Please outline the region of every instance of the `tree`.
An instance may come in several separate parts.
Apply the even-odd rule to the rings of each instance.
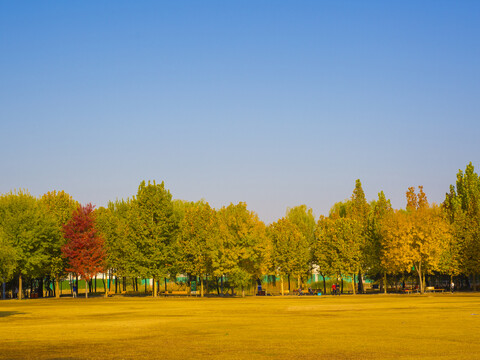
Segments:
[[[305,238],[306,243],[304,244],[305,248],[309,255],[304,259],[305,265],[308,269],[307,271],[311,270],[312,266],[313,256],[313,248],[315,240],[315,233],[316,223],[315,218],[313,214],[313,210],[305,205],[301,205],[291,208],[287,209],[286,217],[291,223],[295,225]],[[299,285],[301,281],[301,277],[306,276],[306,271],[299,278]]]
[[[317,237],[316,256],[320,268],[325,272],[329,274],[335,273],[338,277],[347,274],[352,277],[352,288],[354,295],[356,292],[353,281],[354,275],[359,271],[361,254],[360,243],[358,242],[361,232],[361,228],[359,224],[356,220],[348,218],[339,218],[333,217],[327,218],[321,217],[317,226]]]
[[[40,198],[40,202],[44,205],[46,210],[53,218],[59,231],[55,232],[56,237],[52,243],[51,252],[49,255],[49,272],[55,279],[55,284],[56,288],[55,295],[58,299],[60,296],[60,283],[61,277],[64,273],[66,264],[62,256],[61,249],[65,242],[62,232],[63,227],[71,218],[74,211],[78,208],[79,204],[70,195],[63,191],[58,192],[54,190],[45,194]]]
[[[228,268],[224,266],[225,273],[229,275],[235,286],[242,288],[242,296],[244,296],[244,288],[254,279],[259,279],[261,275],[267,271],[267,261],[266,263],[268,245],[265,226],[254,212],[248,211],[246,203],[240,203],[236,205],[231,204],[227,207],[223,207],[219,212],[220,220],[223,223],[224,227],[220,235],[223,243],[221,256],[226,255],[225,259],[228,263]]]
[[[390,216],[393,212],[390,200],[386,199],[385,195],[382,190],[378,195],[378,199],[371,202],[370,207],[371,210],[368,219],[365,253],[366,266],[369,274],[378,278],[383,275],[383,286],[385,294],[387,290],[387,278],[386,280],[387,269],[382,264],[383,247],[384,241],[382,233],[383,220],[384,220],[386,216]]]
[[[152,295],[156,298],[158,290],[156,282],[159,278],[168,276],[175,262],[173,250],[178,228],[178,221],[173,208],[172,197],[169,190],[165,189],[164,182],[160,184],[142,181],[138,189],[137,196],[133,198],[132,203],[131,215],[129,223],[131,228],[135,251],[136,267],[141,275],[146,278],[153,278],[153,291]]]
[[[2,281],[2,299],[5,299],[5,283],[10,280],[13,276],[15,270],[16,262],[15,263],[16,256],[16,252],[14,246],[9,242],[2,229],[0,227],[0,277]]]
[[[386,219],[383,233],[385,241],[384,246],[384,260],[382,264],[391,271],[410,271],[410,267],[417,272],[419,278],[420,290],[423,294],[425,283],[425,275],[439,269],[440,260],[451,237],[450,229],[443,215],[441,208],[435,205],[430,206],[422,186],[419,186],[419,191],[417,195],[414,188],[410,187],[407,192],[407,211],[396,211],[392,217]]]
[[[451,252],[446,260],[447,266],[450,269],[449,274],[455,274],[461,271],[466,275],[473,275],[473,287],[476,291],[476,275],[480,266],[480,178],[474,170],[474,167],[471,162],[467,166],[465,172],[459,170],[457,177],[456,186],[451,185],[449,193],[447,193],[443,206],[447,214],[449,222],[452,225],[454,238],[450,245]]]
[[[310,271],[310,263],[311,255],[309,242],[297,226],[288,219],[282,218],[270,225],[268,229],[268,233],[272,243],[273,255],[273,266],[275,273],[281,277],[282,296],[284,292],[283,282],[284,276],[293,275],[300,278]]]
[[[86,282],[86,286],[85,297],[88,298],[88,285],[91,279],[98,273],[104,271],[105,265],[105,257],[104,242],[103,238],[99,235],[95,225],[94,208],[90,203],[85,206],[79,206],[72,216],[72,219],[68,221],[63,228],[64,236],[67,241],[62,248],[62,253],[68,262],[68,266],[67,271],[73,272],[81,276]]]
[[[109,269],[111,276],[115,276],[117,280],[121,276],[129,276],[138,277],[143,274],[137,268],[138,260],[136,256],[138,254],[135,247],[135,236],[130,225],[134,216],[132,213],[132,201],[129,199],[125,200],[118,200],[114,202],[109,202],[108,207],[106,208],[101,207],[95,211],[95,215],[96,225],[98,229],[105,241],[106,259],[106,270]],[[107,280],[105,287],[110,289],[110,280]]]
[[[387,274],[396,274],[404,272],[410,272],[412,267],[411,252],[411,244],[413,240],[411,239],[413,224],[404,210],[396,210],[395,212],[387,214],[382,220],[382,224],[380,229],[381,233],[380,242],[381,240],[381,266]]]
[[[52,249],[55,245],[55,240],[59,238],[58,233],[58,229],[53,218],[46,211],[42,204],[35,198],[26,191],[22,190],[16,192],[11,192],[0,196],[0,227],[2,230],[4,238],[15,250],[15,273],[19,278],[18,291],[19,300],[22,298],[22,276],[28,276],[35,277],[44,275],[48,266]]]
[[[214,252],[218,245],[218,225],[215,210],[210,207],[208,203],[200,203],[186,209],[184,218],[181,224],[180,233],[178,238],[178,242],[180,268],[187,273],[200,277],[201,283],[201,298],[204,294],[203,279],[205,275],[212,272],[213,265],[212,262]]]
[[[358,178],[355,183],[355,187],[353,191],[350,199],[343,202],[338,202],[331,208],[329,216],[333,218],[348,218],[356,221],[356,226],[359,230],[358,237],[354,239],[356,243],[354,247],[359,248],[359,266],[358,271],[359,285],[359,289],[362,293],[364,290],[362,273],[368,268],[367,252],[368,242],[368,217],[370,212],[370,208],[365,196],[361,182]],[[351,282],[355,283],[355,277],[353,277]]]
[[[358,275],[359,285],[359,291],[364,293],[363,278],[362,274],[367,267],[368,258],[367,260],[368,234],[368,217],[370,210],[369,204],[367,202],[362,186],[361,181],[357,178],[351,199],[351,212],[350,217],[356,220],[361,229],[359,238],[358,239],[361,254],[360,261],[360,267]]]

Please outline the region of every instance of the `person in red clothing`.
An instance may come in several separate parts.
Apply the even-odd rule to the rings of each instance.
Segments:
[[[334,282],[332,285],[332,295],[336,295],[337,287],[336,289],[336,285]]]

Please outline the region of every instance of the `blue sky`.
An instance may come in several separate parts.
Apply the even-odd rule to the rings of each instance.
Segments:
[[[471,161],[479,171],[480,129],[480,3],[476,1],[345,1],[341,2],[253,1],[230,2],[220,1],[163,1],[7,2],[0,2],[0,193],[24,187],[37,196],[54,189],[66,191],[82,203],[91,202],[101,207],[111,200],[133,196],[142,179],[163,180],[175,198],[190,200],[206,199],[215,207],[243,201],[267,223],[285,215],[286,208],[306,203],[317,215],[326,214],[334,203],[350,197],[356,178],[360,178],[369,201],[382,189],[397,209],[405,206],[405,192],[409,186],[423,185],[430,201],[441,202],[458,171]]]

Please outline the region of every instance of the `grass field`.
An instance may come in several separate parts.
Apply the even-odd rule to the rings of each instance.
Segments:
[[[260,297],[215,299],[185,298],[129,298],[125,297],[78,299],[41,299],[20,301],[14,300],[0,301],[0,358],[13,359],[138,359],[142,358],[183,359],[292,359],[296,358],[331,359],[480,359],[480,295],[468,294],[437,294],[428,296],[406,295],[382,295],[302,297]]]

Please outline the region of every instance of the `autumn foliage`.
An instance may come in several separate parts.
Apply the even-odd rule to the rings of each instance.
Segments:
[[[78,207],[73,214],[71,219],[63,227],[64,238],[66,239],[66,243],[62,248],[62,254],[68,261],[67,271],[73,272],[79,275],[83,278],[88,281],[98,273],[104,271],[105,256],[104,241],[95,227],[94,206],[90,203],[86,205]]]
[[[323,276],[323,289],[326,293],[325,278],[351,280],[352,292],[365,292],[363,278],[377,283],[384,292],[399,282],[413,281],[422,293],[429,286],[449,281],[464,282],[463,287],[476,289],[480,266],[480,178],[470,162],[465,171],[458,172],[456,185],[451,185],[444,202],[439,205],[429,202],[422,186],[409,188],[406,194],[406,208],[395,210],[383,192],[378,193],[378,198],[368,203],[360,180],[356,181],[351,198],[335,203],[328,216],[322,216],[316,221],[312,210],[303,205],[288,209],[285,217],[267,226],[243,202],[214,209],[206,201],[192,202],[172,199],[172,195],[163,183],[141,181],[136,197],[109,203],[108,207],[94,211],[94,205],[79,206],[67,193],[52,191],[37,199],[23,191],[0,195],[0,273],[7,282],[16,277],[19,289],[23,279],[56,279],[58,297],[60,292],[58,285],[70,271],[88,281],[107,269],[115,281],[120,278],[152,279],[151,294],[157,296],[160,280],[175,279],[177,275],[185,275],[189,281],[200,281],[201,294],[216,282],[217,294],[225,294],[223,287],[244,290],[265,280],[265,276],[280,278],[283,293],[284,279],[297,281],[299,287],[307,281],[313,273]]]

